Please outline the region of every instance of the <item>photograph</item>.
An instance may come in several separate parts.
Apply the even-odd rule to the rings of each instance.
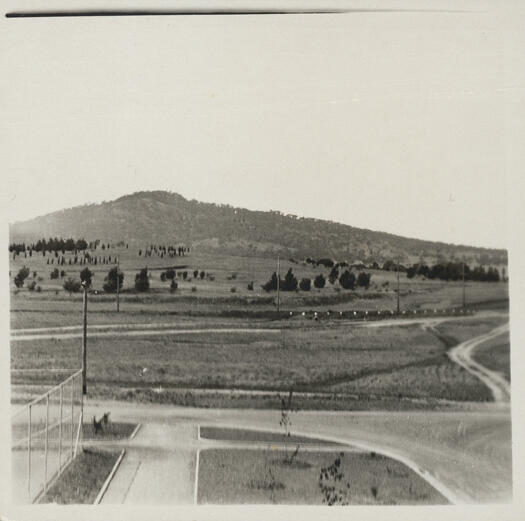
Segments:
[[[3,276],[2,449],[4,465],[0,519],[76,519],[238,519],[304,516],[368,519],[418,518],[465,519],[465,508],[482,508],[472,519],[524,519],[522,500],[518,402],[523,390],[518,306],[523,264],[514,245],[524,216],[513,213],[524,165],[510,158],[520,140],[514,123],[524,116],[525,76],[519,68],[525,5],[518,2],[408,0],[126,1],[9,0],[2,5],[0,26],[2,115],[1,131]]]

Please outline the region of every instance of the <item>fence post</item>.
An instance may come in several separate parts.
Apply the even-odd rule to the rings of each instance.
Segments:
[[[31,403],[28,408],[28,465],[28,481],[27,485],[28,487],[28,491],[29,501],[31,501],[31,444],[32,430]]]
[[[71,429],[70,427],[71,435],[71,457],[73,456],[74,444],[74,376],[71,380]]]
[[[60,414],[59,435],[59,456],[58,475],[60,475],[62,466],[61,462],[62,442],[62,433],[63,411],[63,385],[61,385],[60,388]]]
[[[44,472],[44,494],[47,490],[47,479],[48,471],[47,473],[48,461],[48,443],[49,411],[49,394],[46,394],[46,411],[45,434],[45,449]]]

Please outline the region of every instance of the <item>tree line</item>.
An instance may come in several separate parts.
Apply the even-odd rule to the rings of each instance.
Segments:
[[[439,263],[429,266],[423,263],[416,263],[406,269],[406,274],[408,278],[413,278],[416,276],[422,276],[429,279],[436,279],[448,281],[457,281],[463,279],[463,272],[465,280],[470,281],[493,282],[499,282],[501,279],[500,274],[497,268],[493,267],[476,266],[472,268],[468,265],[461,262],[448,262],[446,263]]]

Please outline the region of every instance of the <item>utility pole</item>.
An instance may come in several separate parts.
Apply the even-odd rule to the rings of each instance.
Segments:
[[[465,277],[465,258],[463,258],[462,267],[462,295],[463,305],[463,309],[465,309],[466,305],[466,296]]]
[[[83,295],[83,325],[82,348],[82,394],[85,395],[87,394],[87,380],[86,376],[87,370],[87,290],[86,283],[82,281]]]
[[[278,255],[277,264],[277,312],[279,316],[280,314],[280,258]]]
[[[400,272],[399,268],[400,260],[398,256],[397,267],[397,314],[401,313],[400,312]]]
[[[117,314],[119,311],[119,299],[120,283],[119,276],[120,272],[119,267],[119,256],[117,256],[117,283],[116,300]]]

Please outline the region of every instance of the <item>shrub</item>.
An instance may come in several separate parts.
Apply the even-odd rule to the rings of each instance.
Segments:
[[[195,292],[197,291],[197,287],[196,286],[192,286],[191,288],[191,292]]]
[[[43,290],[42,289],[40,285],[37,285],[35,289],[36,292],[39,293]]]
[[[81,283],[79,280],[75,280],[70,277],[69,278],[65,280],[63,286],[64,290],[68,291],[69,294],[79,292],[81,287]]]
[[[200,278],[201,280],[204,279],[205,275],[205,273],[206,272],[202,271],[200,273]]]
[[[63,278],[66,274],[65,270],[61,270],[60,273],[60,277]]]
[[[19,288],[23,286],[26,278],[28,277],[30,272],[28,268],[24,266],[24,267],[20,268],[20,269],[15,277],[14,282],[16,287]]]
[[[199,271],[198,270],[194,270],[193,273],[193,278],[197,279],[198,275],[199,275]]]
[[[112,293],[116,292],[117,288],[117,267],[112,267],[109,271],[105,278],[105,282],[103,288],[105,292]],[[123,272],[119,271],[118,274],[118,281],[119,289],[121,289],[123,285],[124,276]]]
[[[315,287],[320,289],[324,287],[326,281],[324,276],[322,275],[324,274],[320,274],[314,278],[314,285]]]
[[[339,280],[340,285],[345,289],[349,290],[350,289],[355,289],[356,278],[354,274],[348,270],[345,270],[341,276]]]
[[[278,281],[276,272],[273,272],[270,279],[266,283],[261,286],[263,290],[268,292],[277,290]]]
[[[311,279],[307,278],[302,278],[300,282],[299,286],[302,291],[310,291],[311,287]]]
[[[32,282],[28,284],[28,290],[30,291],[34,291],[36,287],[36,281],[34,280],[32,281],[30,281]]]
[[[168,269],[164,272],[165,276],[165,278],[169,280],[173,280],[175,278],[176,274],[175,270],[171,268],[169,269]]]
[[[234,293],[236,292],[236,287],[231,287],[230,290],[233,294]]]
[[[357,285],[360,287],[368,288],[370,284],[371,275],[370,273],[360,272],[357,278]]]
[[[334,266],[334,261],[330,259],[326,258],[322,258],[316,261],[318,265],[322,265],[328,268],[330,268]]]
[[[247,288],[249,291],[253,291],[254,287],[254,285],[253,281],[252,281],[248,283]]]
[[[163,282],[167,281],[166,280],[166,274],[165,272],[161,272],[160,276],[160,280]]]
[[[291,267],[286,274],[284,279],[281,285],[281,289],[284,291],[294,291],[298,288],[298,283],[297,279],[293,274]]]
[[[149,291],[150,287],[149,284],[149,280],[147,267],[146,267],[142,269],[141,269],[139,273],[136,274],[135,281],[135,289],[140,292],[144,292]]]
[[[170,291],[174,292],[175,291],[178,289],[178,284],[174,278],[173,278],[170,285]]]
[[[337,281],[339,274],[338,268],[334,267],[331,270],[328,278],[330,283],[333,284]]]
[[[50,277],[50,279],[58,279],[59,277],[59,272],[58,268],[56,268],[51,272]]]

